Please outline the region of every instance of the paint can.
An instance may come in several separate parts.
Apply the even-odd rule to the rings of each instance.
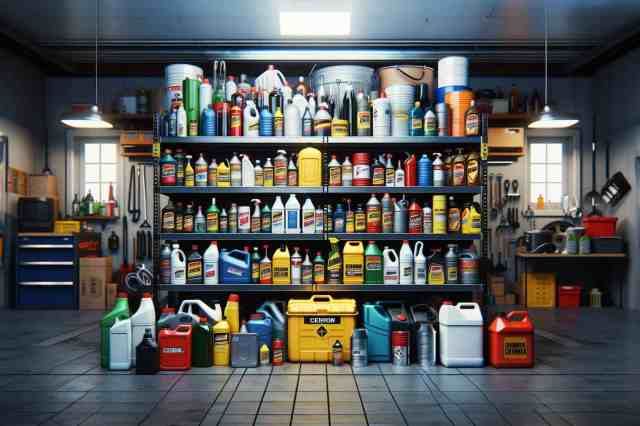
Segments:
[[[353,332],[351,339],[351,359],[352,367],[357,368],[365,368],[368,364],[368,340],[367,333],[365,328],[356,328]]]
[[[405,330],[397,330],[392,332],[391,336],[392,352],[392,366],[409,366],[409,331]]]
[[[433,195],[433,217],[432,222],[433,234],[447,234],[447,201],[445,195]]]

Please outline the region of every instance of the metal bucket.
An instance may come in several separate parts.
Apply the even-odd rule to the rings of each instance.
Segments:
[[[377,72],[379,76],[381,93],[389,86],[399,84],[404,84],[417,85],[421,83],[427,84],[429,88],[429,98],[433,100],[434,69],[426,66],[416,65],[395,65],[379,68]]]
[[[351,359],[352,367],[357,368],[362,368],[368,366],[368,341],[367,332],[365,328],[357,328],[356,330],[355,328],[351,337]]]
[[[369,67],[354,65],[339,65],[325,67],[314,71],[310,78],[310,84],[317,95],[321,88],[328,97],[341,100],[344,96],[344,94],[352,89],[356,92],[363,91],[367,96],[375,87],[374,80],[375,70]]]

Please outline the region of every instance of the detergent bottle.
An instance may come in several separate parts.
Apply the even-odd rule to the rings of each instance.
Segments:
[[[369,240],[364,255],[365,261],[364,280],[365,284],[379,284],[383,283],[383,266],[382,254],[375,242]]]
[[[341,272],[343,264],[338,245],[338,239],[331,236],[330,240],[331,246],[331,250],[328,256],[327,265],[327,278],[329,284],[340,284],[341,278]]]
[[[219,283],[219,253],[216,241],[212,241],[207,249],[204,254],[203,258],[204,280],[204,284],[210,285]]]
[[[364,284],[364,250],[362,241],[347,241],[343,249],[343,284]]]
[[[301,284],[302,276],[302,262],[303,260],[301,255],[299,252],[299,247],[295,246],[294,248],[294,252],[291,256],[291,284]]]
[[[186,257],[184,252],[179,248],[179,244],[173,244],[173,249],[171,253],[171,284],[180,285],[186,284]]]
[[[154,304],[152,298],[152,294],[144,292],[138,310],[130,317],[132,341],[131,344],[132,347],[131,362],[132,367],[136,365],[136,348],[142,342],[146,329],[152,329],[152,336],[155,340],[155,325],[156,317]]]
[[[279,284],[283,285],[287,284],[291,284],[291,260],[288,248],[283,242],[280,247],[274,253],[272,263],[272,280],[273,284]]]
[[[131,366],[132,345],[131,344],[131,322],[129,318],[123,319],[116,317],[114,324],[110,329],[109,334],[109,369],[114,370],[128,370]]]
[[[230,293],[224,310],[224,316],[228,324],[229,329],[231,333],[235,333],[239,332],[240,328],[239,307],[239,294]]]
[[[300,210],[301,206],[296,197],[295,194],[290,194],[289,198],[285,206],[286,214],[285,226],[286,228],[286,233],[291,234],[300,233]]]
[[[263,186],[268,187],[270,187],[274,186],[274,168],[270,157],[267,157],[267,158],[263,167]]]
[[[119,292],[117,295],[116,303],[113,309],[102,318],[100,322],[101,337],[100,344],[101,354],[100,356],[101,368],[109,368],[109,345],[110,329],[115,323],[116,319],[121,319],[121,320],[129,318],[129,309],[127,293]]]
[[[481,216],[478,211],[478,207],[477,203],[469,203],[465,208],[462,214],[461,223],[461,228],[462,234],[481,234]]]
[[[254,137],[259,136],[260,124],[260,120],[259,113],[257,109],[253,100],[249,99],[246,101],[246,105],[243,112],[243,136],[249,136]]]
[[[219,163],[216,170],[217,175],[216,178],[216,183],[218,187],[231,187],[230,172],[230,166],[228,161],[224,160]]]
[[[228,366],[230,361],[230,350],[229,337],[231,332],[230,330],[229,321],[223,320],[216,323],[213,327],[213,366]]]
[[[306,285],[313,284],[313,264],[310,259],[309,253],[309,249],[305,249],[305,257],[301,267],[302,275],[302,284]]]
[[[421,240],[415,243],[413,254],[414,260],[414,284],[426,284],[427,277],[426,260],[423,251],[424,244]]]
[[[423,154],[417,165],[417,185],[422,187],[431,186],[433,182],[432,169],[432,163],[427,154]]]
[[[400,267],[399,262],[398,256],[395,250],[388,248],[390,247],[385,246],[383,250],[383,284],[399,284]]]
[[[241,154],[241,185],[244,187],[255,187],[255,169],[249,157],[245,154]]]
[[[268,256],[268,252],[269,246],[265,245],[263,246],[265,254],[261,261],[259,267],[260,275],[259,284],[272,284],[272,264],[271,260]]]
[[[213,366],[213,329],[209,326],[207,317],[199,317],[199,324],[194,325],[192,329],[192,350],[191,354],[192,358],[191,362],[193,367],[199,367],[204,368]]]
[[[413,254],[407,240],[403,240],[402,245],[400,250],[399,261],[400,270],[399,283],[404,285],[413,283],[414,274],[413,273]]]
[[[237,154],[234,152],[230,161],[229,160],[230,170],[230,184],[234,187],[238,187],[242,186],[242,164]]]
[[[280,196],[281,195],[277,195],[273,204],[271,208],[271,232],[274,234],[285,234],[285,207]]]
[[[195,186],[207,186],[208,166],[207,162],[205,161],[202,153],[201,152],[198,159],[195,163]]]
[[[315,207],[312,202],[310,198],[307,198],[304,203],[302,207],[302,233],[311,234],[315,233]]]
[[[444,260],[442,256],[439,251],[435,251],[429,259],[428,278],[428,284],[433,285],[441,285],[445,283],[445,269]]]

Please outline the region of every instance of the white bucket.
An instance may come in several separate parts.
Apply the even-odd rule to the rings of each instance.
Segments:
[[[373,130],[372,132],[373,136],[391,136],[391,112],[390,103],[387,98],[378,98],[373,101]]]
[[[187,78],[196,79],[202,81],[204,77],[204,73],[202,68],[193,65],[185,64],[173,64],[166,66],[165,71],[166,102],[165,106],[169,111],[173,99],[182,99],[182,86],[183,80]]]
[[[453,86],[468,86],[469,83],[468,78],[468,60],[466,57],[458,56],[451,56],[441,59],[438,63],[438,87]]]

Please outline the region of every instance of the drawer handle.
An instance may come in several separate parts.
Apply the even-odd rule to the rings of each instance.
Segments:
[[[19,245],[19,248],[24,249],[72,249],[75,247],[71,244],[59,244],[61,245],[53,244],[28,244],[24,245]]]
[[[31,261],[27,262],[20,262],[19,266],[73,266],[75,262],[71,261]]]
[[[73,282],[67,281],[58,282],[52,281],[22,281],[17,284],[24,286],[44,287],[57,286],[73,286],[74,284]]]

